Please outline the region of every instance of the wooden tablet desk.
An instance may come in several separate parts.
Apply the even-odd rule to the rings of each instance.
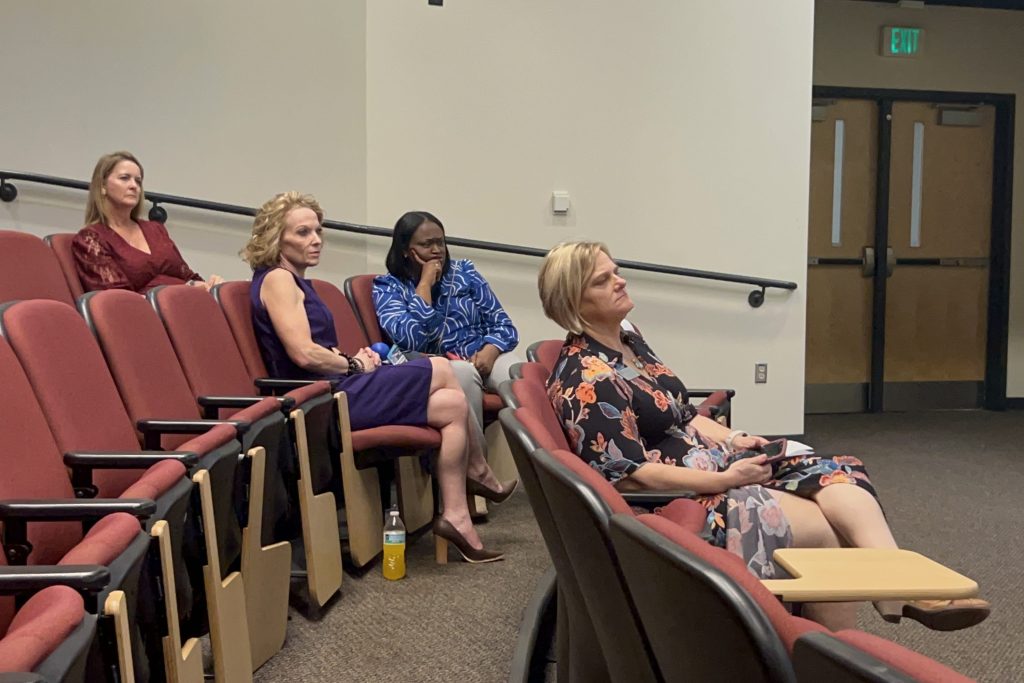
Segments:
[[[978,595],[978,586],[974,581],[918,553],[900,549],[835,548],[831,549],[803,548],[776,549],[773,557],[777,563],[795,578],[763,580],[762,585],[786,602],[824,602],[969,598]]]

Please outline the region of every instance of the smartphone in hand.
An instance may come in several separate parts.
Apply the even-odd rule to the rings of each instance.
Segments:
[[[738,452],[733,454],[733,461],[745,458],[755,457],[759,455],[768,455],[765,464],[771,464],[787,457],[786,455],[787,439],[779,439],[767,443],[755,449],[750,449]]]

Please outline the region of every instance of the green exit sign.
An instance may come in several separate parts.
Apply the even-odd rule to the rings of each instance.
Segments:
[[[893,57],[915,57],[921,52],[924,33],[923,29],[910,27],[883,27],[881,45],[883,55]]]

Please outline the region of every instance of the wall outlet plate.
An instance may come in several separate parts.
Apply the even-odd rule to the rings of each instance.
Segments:
[[[754,378],[755,384],[763,384],[767,383],[767,375],[768,367],[767,363],[755,363],[755,374]]]

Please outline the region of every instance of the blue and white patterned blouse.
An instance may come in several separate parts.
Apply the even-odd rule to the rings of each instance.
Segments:
[[[415,282],[401,279],[391,274],[379,276],[374,280],[373,300],[381,327],[396,345],[403,349],[429,353],[453,353],[468,359],[489,342],[503,352],[513,350],[518,345],[518,332],[488,284],[470,260],[452,260],[450,270],[432,289],[433,306],[429,305],[416,293]]]

